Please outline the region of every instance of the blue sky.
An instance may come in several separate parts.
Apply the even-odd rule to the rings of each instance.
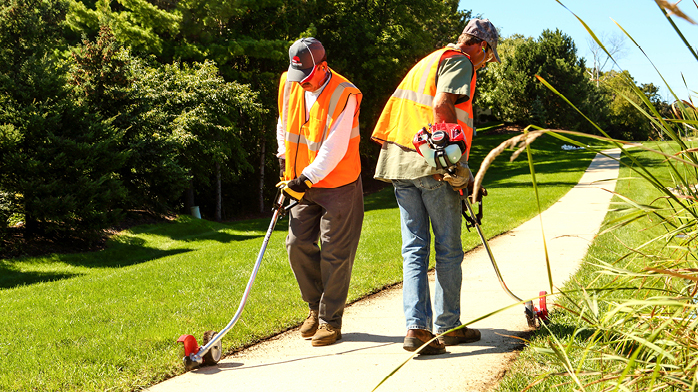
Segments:
[[[592,57],[588,42],[589,34],[570,11],[582,19],[594,32],[597,36],[617,34],[625,35],[614,22],[615,21],[627,31],[646,53],[679,98],[686,99],[690,96],[698,96],[698,80],[698,62],[673,29],[653,0],[560,0],[569,10],[554,0],[488,0],[482,1],[460,0],[460,9],[469,10],[491,20],[503,37],[518,34],[538,38],[543,30],[558,28],[574,40],[578,50],[578,55],[585,58],[588,66],[592,64]],[[660,93],[669,103],[673,100],[661,79],[648,60],[627,36],[624,45],[626,55],[617,60],[620,67],[629,71],[638,84],[652,83],[660,87]],[[694,49],[698,49],[698,25],[693,25],[680,18],[672,18]],[[679,5],[680,9],[698,23],[698,10],[692,0],[683,0]],[[683,84],[682,73],[688,88]],[[672,4],[678,0],[669,0]]]

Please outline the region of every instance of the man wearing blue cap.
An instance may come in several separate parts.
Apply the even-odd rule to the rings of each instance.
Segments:
[[[309,305],[309,314],[300,329],[302,338],[312,338],[312,346],[331,345],[341,338],[342,318],[348,292],[352,268],[358,245],[364,212],[359,151],[359,110],[362,94],[350,81],[328,67],[324,47],[316,38],[298,39],[289,49],[290,66],[281,76],[278,98],[279,115],[277,125],[278,158],[280,162],[282,181],[277,185],[289,196],[299,201],[289,212],[289,232],[286,242],[290,262],[304,301]]]

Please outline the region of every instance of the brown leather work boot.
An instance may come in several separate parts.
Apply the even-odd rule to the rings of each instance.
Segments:
[[[308,316],[303,323],[300,328],[300,333],[303,338],[312,338],[315,334],[319,326],[318,311],[311,309]]]
[[[427,342],[434,338],[434,336],[429,330],[415,329],[409,329],[405,338],[404,339],[403,348],[407,351],[413,352],[417,350]],[[438,339],[433,341],[428,345],[419,351],[419,355],[437,355],[446,353],[445,347]]]
[[[481,334],[479,330],[465,327],[452,332],[438,337],[438,341],[446,346],[450,346],[457,345],[463,343],[469,343],[477,341],[481,339]]]
[[[335,328],[328,324],[324,323],[320,325],[312,339],[312,346],[323,346],[330,345],[334,343],[342,337],[340,328]]]

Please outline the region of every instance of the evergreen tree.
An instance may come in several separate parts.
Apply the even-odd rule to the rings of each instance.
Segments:
[[[101,26],[108,26],[114,33],[120,43],[140,53],[166,54],[169,50],[168,39],[177,35],[181,19],[178,13],[169,11],[145,0],[119,0],[115,2],[108,0],[98,0],[93,3],[94,8],[88,7],[89,3],[75,0],[67,0],[70,6],[66,25],[73,33],[73,37],[79,37],[85,33],[89,37],[98,36]],[[167,6],[164,0],[160,6]]]
[[[112,172],[123,163],[123,157],[118,151],[117,145],[120,135],[101,117],[74,103],[66,87],[65,68],[53,55],[53,47],[61,43],[60,33],[67,5],[61,1],[14,0],[0,5],[0,103],[0,124],[4,124],[0,131],[0,154],[3,158],[0,170],[0,192],[9,195],[8,213],[24,215],[25,221],[25,233],[30,236],[37,234],[71,236],[94,240],[100,235],[100,230],[115,221],[120,213],[116,207],[123,194],[121,183]]]
[[[256,100],[258,96],[248,86],[224,81],[214,63],[209,61],[202,64],[196,63],[191,65],[175,63],[157,68],[143,68],[137,76],[140,87],[139,95],[148,102],[151,108],[142,118],[144,122],[158,124],[157,133],[165,137],[171,137],[177,144],[177,164],[186,170],[193,180],[192,186],[205,195],[212,188],[208,194],[209,200],[214,199],[210,213],[218,220],[222,219],[221,201],[222,197],[221,177],[235,184],[246,171],[252,171],[247,146],[255,141],[253,131],[258,128],[259,118],[265,111]],[[247,196],[237,191],[237,197],[243,199]]]
[[[128,197],[123,200],[125,209],[143,209],[162,213],[177,210],[181,195],[189,186],[189,178],[187,170],[177,162],[181,150],[179,141],[173,136],[165,112],[149,97],[150,91],[141,79],[147,79],[157,72],[144,60],[133,56],[119,45],[108,26],[102,26],[99,37],[93,42],[84,38],[83,43],[73,50],[73,61],[70,73],[70,82],[73,86],[76,99],[81,105],[109,119],[122,135],[118,148],[125,156],[126,161],[120,169],[114,169],[127,190]]]

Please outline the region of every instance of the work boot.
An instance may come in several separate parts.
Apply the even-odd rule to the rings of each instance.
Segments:
[[[404,339],[403,348],[407,351],[413,352],[417,350],[427,342],[434,338],[434,336],[431,331],[420,329],[409,329],[405,338]],[[437,355],[446,353],[445,346],[438,340],[433,340],[425,347],[419,351],[419,355]]]
[[[333,327],[328,324],[324,323],[320,325],[312,339],[312,346],[323,346],[330,345],[341,339],[341,329]]]
[[[469,343],[477,341],[481,339],[481,334],[479,330],[465,327],[446,334],[438,336],[438,341],[446,346],[450,346],[457,345],[463,343]]]
[[[305,320],[300,328],[300,333],[303,338],[312,338],[315,334],[319,326],[318,311],[311,309],[308,316]]]

